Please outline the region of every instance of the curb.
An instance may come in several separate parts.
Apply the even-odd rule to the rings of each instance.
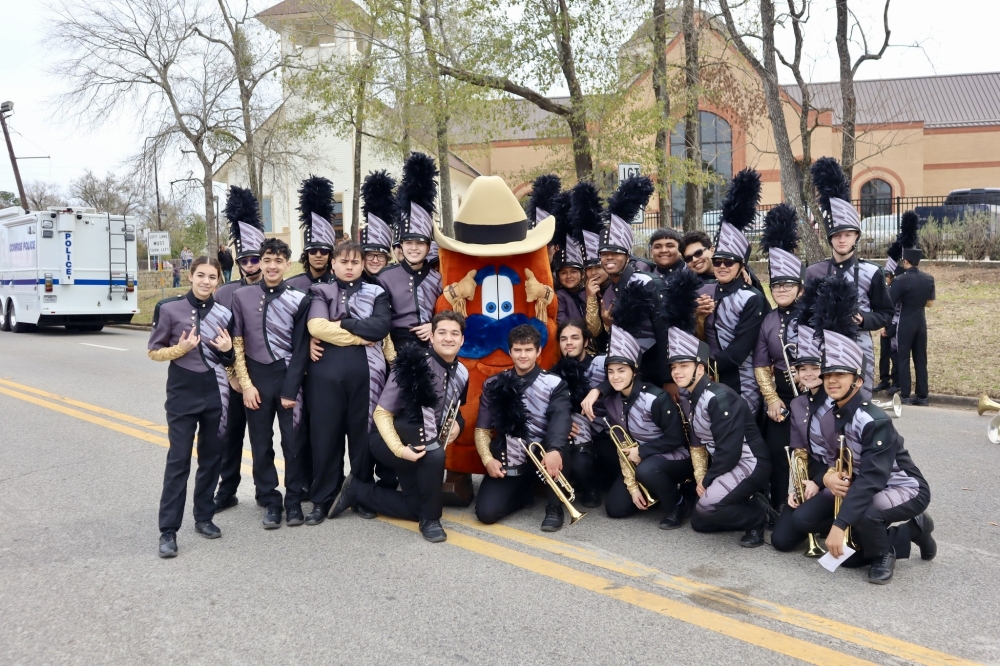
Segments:
[[[980,398],[974,397],[930,393],[928,397],[931,406],[936,406],[947,407],[971,410],[976,410]]]
[[[130,330],[147,331],[151,330],[152,326],[150,323],[149,325],[143,324],[107,324],[108,327],[125,329]]]

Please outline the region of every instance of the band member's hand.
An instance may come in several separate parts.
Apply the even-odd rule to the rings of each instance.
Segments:
[[[680,397],[679,388],[676,383],[666,383],[662,385],[663,390],[666,391],[677,405],[680,405]]]
[[[741,274],[743,278],[743,279],[747,284],[751,284],[751,279],[749,273],[746,268],[742,268],[744,269],[741,269]]]
[[[452,423],[451,429],[447,437],[446,445],[451,443],[455,441],[458,437],[460,433],[460,429],[459,425],[456,420],[456,422]]]
[[[236,376],[229,378],[229,382],[231,389],[237,393],[242,394],[242,389]]]
[[[417,461],[426,455],[425,447],[422,445],[414,447],[405,446],[400,455],[402,459],[413,462]]]
[[[290,400],[285,398],[281,398],[281,404],[282,408],[286,409],[290,409],[294,408],[296,404],[296,400]]]
[[[571,430],[570,432],[569,439],[572,440],[578,437],[580,433],[580,428],[578,423],[574,422],[571,426]]]
[[[486,470],[490,477],[499,479],[504,477],[506,473],[500,461],[493,459],[486,466]]]
[[[881,337],[889,337],[888,332],[887,334],[887,329],[883,328],[880,333]]]
[[[217,327],[219,335],[211,341],[212,346],[224,354],[228,352],[233,348],[231,337],[225,328]]]
[[[703,482],[698,482],[696,487],[696,491],[699,498],[704,496],[706,491],[702,483]]]
[[[420,340],[425,342],[431,339],[431,334],[432,324],[426,323],[409,328],[411,332],[415,333]]]
[[[628,458],[632,463],[637,465],[641,462],[641,458],[638,450],[638,445],[624,450]]]
[[[780,423],[785,420],[785,416],[782,415],[781,411],[787,408],[784,402],[779,399],[779,400],[767,405],[767,416],[773,421]]]
[[[593,406],[600,397],[600,392],[596,389],[592,389],[588,394],[581,402],[581,413],[592,421],[596,418],[593,410]]]
[[[823,477],[824,485],[831,490],[832,494],[836,497],[844,498],[846,495],[850,487],[850,481],[847,479],[833,472],[829,472]]]
[[[548,474],[554,478],[561,473],[563,465],[561,452],[553,450],[546,453],[542,460]]]
[[[859,312],[854,314],[852,318],[855,323],[859,325],[863,325],[864,319],[863,315]]]
[[[589,300],[590,297],[597,296],[600,292],[600,281],[597,276],[596,276],[586,281],[586,293]]]
[[[793,509],[798,509],[799,505],[797,496],[795,492],[791,492],[788,494],[787,505]]]
[[[644,497],[641,491],[637,490],[635,492],[631,493],[631,497],[634,504],[639,510],[645,510],[648,508]]]
[[[196,348],[200,342],[200,336],[196,335],[193,326],[189,336],[187,331],[183,331],[178,341],[178,346],[186,352],[188,352]]]
[[[714,298],[706,294],[702,294],[697,299],[696,315],[700,318],[703,319],[713,313],[715,309],[715,303]]]
[[[843,549],[845,542],[845,531],[835,525],[831,527],[825,543],[827,551],[834,557],[839,559],[843,554]]]
[[[310,338],[310,358],[312,362],[317,362],[323,357],[323,349],[320,340],[314,337]]]
[[[814,497],[818,494],[820,490],[818,486],[814,481],[810,480],[806,480],[804,484],[805,486],[805,499],[808,500]]]
[[[260,398],[259,393],[256,388],[251,386],[243,392],[243,400],[245,407],[252,410],[257,410],[260,406]]]

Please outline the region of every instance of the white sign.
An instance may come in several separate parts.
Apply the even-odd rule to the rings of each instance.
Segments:
[[[641,165],[636,163],[618,163],[618,176],[619,184],[629,178],[641,175]]]
[[[147,238],[148,252],[150,255],[157,256],[172,255],[171,249],[169,232],[156,232],[150,231]]]

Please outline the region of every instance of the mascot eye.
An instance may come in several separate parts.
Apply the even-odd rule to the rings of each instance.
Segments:
[[[485,304],[484,309],[487,313],[492,314],[496,312],[497,308],[496,303],[491,301]]]
[[[513,285],[510,278],[502,275],[494,275],[485,277],[482,283],[482,312],[499,320],[513,313],[514,308],[513,301]]]
[[[513,307],[512,303],[509,301],[504,301],[501,305],[501,312],[508,313],[512,311]]]

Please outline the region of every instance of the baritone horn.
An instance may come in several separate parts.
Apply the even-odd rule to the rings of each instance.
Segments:
[[[561,503],[565,506],[571,518],[571,525],[579,521],[587,513],[581,513],[573,506],[572,502],[575,498],[575,491],[563,473],[553,478],[545,468],[543,461],[546,452],[541,443],[535,442],[525,445],[523,441],[519,442],[529,458],[537,468],[543,479],[547,483]]]
[[[987,427],[987,436],[990,442],[996,444],[1000,444],[1000,412],[992,418]],[[990,399],[987,394],[983,394],[980,398],[977,407],[977,412],[981,417],[985,412],[992,411],[1000,411],[1000,403]]]
[[[636,481],[636,466],[628,457],[625,451],[639,445],[622,426],[610,424],[606,417],[604,420],[609,430],[609,434],[616,447],[619,457],[626,488],[634,481],[637,485],[646,503],[647,509],[657,503],[658,499],[654,498],[644,486]]]
[[[800,474],[800,470],[793,455],[790,447],[786,446],[785,449],[789,467],[790,478],[795,496],[800,507],[806,501],[805,494],[805,481]],[[820,557],[826,553],[825,548],[819,543],[816,533],[808,533],[808,547],[803,556],[814,558]]]
[[[884,401],[873,399],[871,401],[874,406],[881,408],[888,412],[891,411],[897,419],[901,417],[901,409],[902,405],[899,393],[894,393],[890,401]]]

